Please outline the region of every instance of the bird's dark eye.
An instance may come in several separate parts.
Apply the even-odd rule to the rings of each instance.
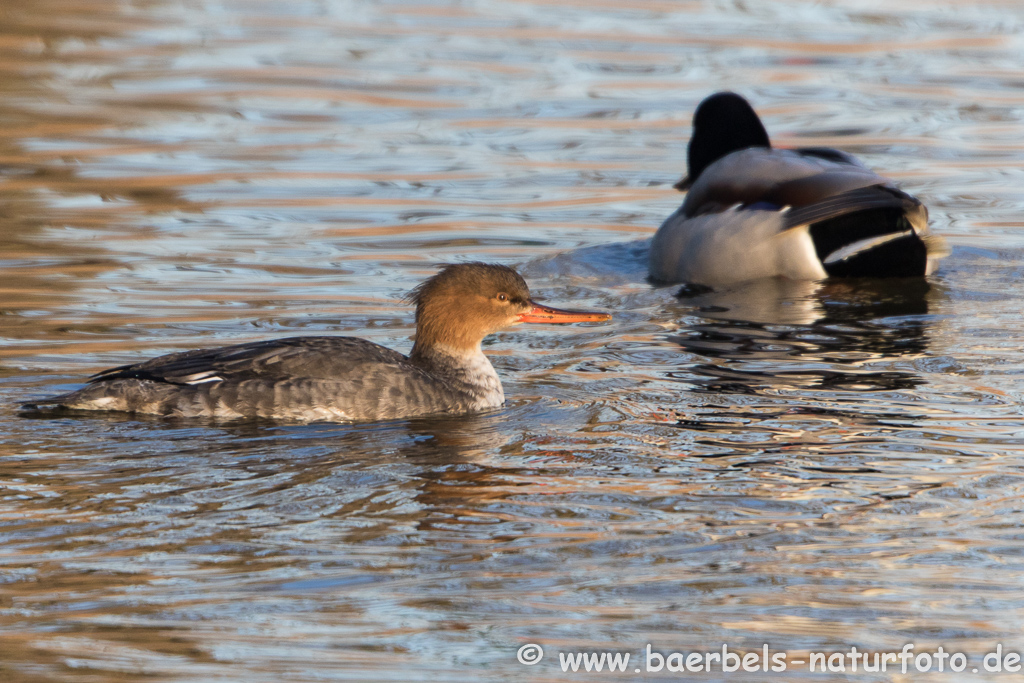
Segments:
[[[504,293],[500,293],[496,296],[498,300],[503,302],[508,300],[508,296]]]

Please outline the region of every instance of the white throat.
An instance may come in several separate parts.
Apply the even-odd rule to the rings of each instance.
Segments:
[[[502,405],[505,400],[503,389],[499,378],[493,366],[480,347],[478,346],[472,355],[464,356],[464,365],[466,382],[478,388],[481,403],[481,407],[496,407]]]
[[[481,409],[501,406],[505,400],[503,389],[499,378],[492,364],[484,354],[480,345],[471,350],[458,349],[439,344],[431,345],[429,356],[429,362],[436,372],[474,397],[477,401],[473,408]]]

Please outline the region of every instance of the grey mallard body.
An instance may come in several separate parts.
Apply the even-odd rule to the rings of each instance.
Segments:
[[[410,297],[417,307],[417,340],[409,356],[362,339],[349,337],[296,337],[176,353],[99,372],[84,389],[41,402],[33,407],[51,406],[59,409],[120,411],[170,416],[230,418],[253,417],[306,421],[366,421],[434,414],[474,412],[503,405],[504,394],[499,377],[480,347],[483,336],[519,322],[573,322],[607,320],[607,314],[561,311],[530,301],[528,286],[514,270],[503,266],[476,263],[449,266],[416,289]]]
[[[945,252],[942,241],[929,233],[927,211],[922,203],[844,152],[827,148],[773,149],[758,116],[744,99],[732,93],[718,93],[701,102],[694,117],[694,132],[688,148],[688,175],[676,188],[689,190],[683,205],[663,222],[651,243],[649,267],[651,278],[663,282],[687,282],[713,286],[775,276],[797,279],[819,279],[827,277],[901,277],[929,275]]]

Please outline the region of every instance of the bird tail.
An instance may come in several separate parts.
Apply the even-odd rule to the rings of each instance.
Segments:
[[[789,211],[786,220],[787,227],[806,226],[824,270],[830,277],[910,277],[927,275],[942,255],[941,239],[929,234],[927,224],[927,210],[919,201],[907,194],[888,186],[872,186],[846,192],[810,206]]]

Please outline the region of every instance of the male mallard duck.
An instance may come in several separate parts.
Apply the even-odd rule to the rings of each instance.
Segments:
[[[797,279],[819,279],[829,277],[918,277],[930,274],[945,252],[941,238],[928,233],[928,211],[918,199],[902,191],[843,151],[826,148],[773,149],[764,126],[748,101],[732,92],[721,92],[706,98],[696,109],[688,152],[688,175],[674,187],[689,191],[682,206],[664,221],[651,242],[650,278],[663,282],[683,282],[714,286],[773,276]]]

